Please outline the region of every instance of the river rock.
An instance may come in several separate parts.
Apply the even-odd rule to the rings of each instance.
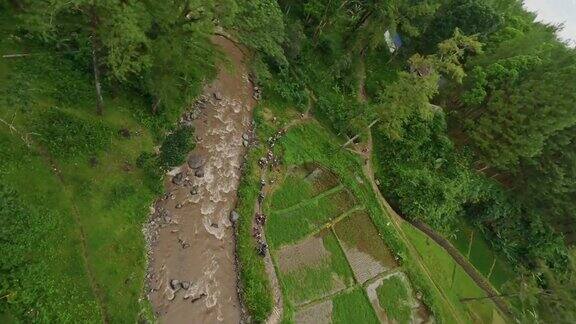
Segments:
[[[216,91],[213,94],[214,98],[219,101],[220,100],[224,99],[223,98],[223,97],[221,93],[222,92]]]
[[[197,154],[192,154],[188,159],[188,164],[190,168],[195,169],[201,168],[204,164],[205,162],[203,157]]]
[[[180,282],[180,284],[181,288],[186,290],[190,287],[190,283],[187,281],[184,281]]]
[[[172,178],[172,183],[174,183],[176,185],[181,185],[183,183],[184,179],[184,174],[181,172],[177,174]]]
[[[199,189],[198,185],[193,185],[190,190],[190,194],[193,195],[199,194],[198,193],[198,189]]]
[[[204,169],[202,168],[199,169],[195,171],[195,176],[199,178],[200,178],[204,177],[205,173],[204,174]]]
[[[174,300],[175,296],[175,290],[169,289],[168,288],[167,294],[167,296],[166,294],[168,300],[170,301]]]
[[[230,214],[230,220],[234,223],[236,223],[238,220],[240,216],[236,210],[232,210]]]
[[[170,287],[175,290],[177,290],[181,288],[181,286],[179,285],[181,285],[180,281],[176,279],[172,279],[170,282]]]

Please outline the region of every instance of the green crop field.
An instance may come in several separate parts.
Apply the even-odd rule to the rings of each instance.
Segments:
[[[402,228],[416,248],[423,261],[430,271],[433,280],[441,287],[457,310],[471,321],[480,321],[486,323],[492,322],[493,313],[496,308],[494,304],[489,299],[465,303],[460,301],[461,298],[470,298],[485,297],[486,293],[475,284],[475,283],[459,265],[439,246],[433,241],[418,230],[414,228],[408,223],[403,223]]]
[[[357,323],[364,323],[368,324],[375,323],[379,323],[379,322],[365,294],[359,288],[354,290],[337,295],[333,300],[333,307],[332,322],[336,324]]]
[[[496,289],[501,290],[505,284],[514,279],[514,275],[511,266],[495,253],[491,249],[481,232],[475,231],[465,222],[461,222],[460,230],[453,241],[454,244],[463,255],[467,257],[470,262],[487,278]]]
[[[339,288],[334,286],[335,282],[342,283],[344,288],[350,286],[354,281],[353,276],[345,257],[332,233],[329,231],[325,233],[321,233],[321,238],[325,249],[329,252],[330,256],[319,263],[307,265],[286,273],[282,273],[281,278],[285,292],[290,301],[294,303],[301,303],[321,298]]]
[[[378,297],[379,304],[386,313],[390,321],[395,321],[399,323],[409,323],[411,318],[411,306],[406,302],[410,299],[407,288],[402,279],[397,276],[392,276],[385,279],[381,285],[376,290]]]

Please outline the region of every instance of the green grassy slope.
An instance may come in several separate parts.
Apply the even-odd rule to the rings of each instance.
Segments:
[[[2,206],[10,199],[10,207],[2,212],[9,216],[0,218],[1,244],[0,312],[25,321],[68,322],[101,322],[104,318],[111,322],[134,322],[149,310],[146,302],[139,301],[143,291],[145,264],[144,244],[141,228],[148,214],[148,208],[155,195],[144,172],[136,167],[136,160],[142,151],[152,152],[155,138],[150,130],[155,123],[146,118],[147,101],[137,95],[117,88],[115,93],[105,92],[105,116],[98,117],[94,115],[95,102],[90,75],[68,57],[50,52],[14,35],[9,17],[1,17],[0,53],[32,52],[37,54],[20,58],[0,59],[0,118],[14,126],[17,132],[4,124],[0,124],[0,186],[11,198],[3,198]],[[130,139],[118,134],[121,129],[130,129]],[[29,147],[19,135],[29,133]],[[16,218],[23,224],[13,225],[8,217]]]

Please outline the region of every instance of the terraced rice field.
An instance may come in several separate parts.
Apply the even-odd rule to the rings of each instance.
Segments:
[[[495,311],[496,307],[490,299],[483,299],[473,300],[463,303],[460,299],[467,298],[481,298],[486,296],[485,292],[477,286],[464,270],[459,266],[455,262],[449,255],[424,234],[412,227],[408,223],[404,223],[403,228],[415,246],[421,256],[423,261],[430,270],[434,281],[441,285],[447,295],[463,314],[467,314],[469,321],[476,323],[498,323],[501,319],[499,313]]]
[[[397,268],[398,265],[391,252],[381,239],[373,239],[378,237],[377,229],[373,225],[367,213],[363,211],[357,211],[334,226],[334,230],[341,242],[345,253],[353,270],[357,282],[363,283],[381,273]]]
[[[497,290],[502,290],[505,284],[514,279],[514,274],[510,265],[505,262],[505,260],[492,251],[488,243],[481,232],[474,231],[472,226],[463,222],[460,224],[461,231],[457,233],[453,243],[458,249],[476,268],[481,273],[488,279]]]
[[[288,311],[285,315],[286,320],[298,323],[389,323],[429,323],[431,319],[425,306],[415,297],[408,281],[392,252],[380,237],[370,217],[354,196],[339,182],[337,177],[327,170],[314,164],[308,164],[297,167],[289,167],[281,182],[277,184],[265,209],[269,216],[266,232]],[[401,278],[399,289],[389,290],[388,283],[396,280],[389,278]],[[398,305],[404,306],[401,311],[396,310]]]
[[[285,246],[276,252],[276,257],[278,268],[281,274],[283,288],[288,298],[296,305],[302,305],[327,296],[332,295],[354,284],[353,276],[344,256],[333,234],[329,231],[325,231],[317,235],[305,239],[295,244]]]

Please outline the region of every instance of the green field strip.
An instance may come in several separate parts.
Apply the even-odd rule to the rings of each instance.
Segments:
[[[323,198],[332,194],[337,193],[343,190],[344,189],[344,185],[340,184],[340,185],[325,191],[309,199],[303,201],[292,206],[283,209],[277,210],[274,211],[275,214],[280,215],[288,213],[296,210],[303,206],[311,204]]]

